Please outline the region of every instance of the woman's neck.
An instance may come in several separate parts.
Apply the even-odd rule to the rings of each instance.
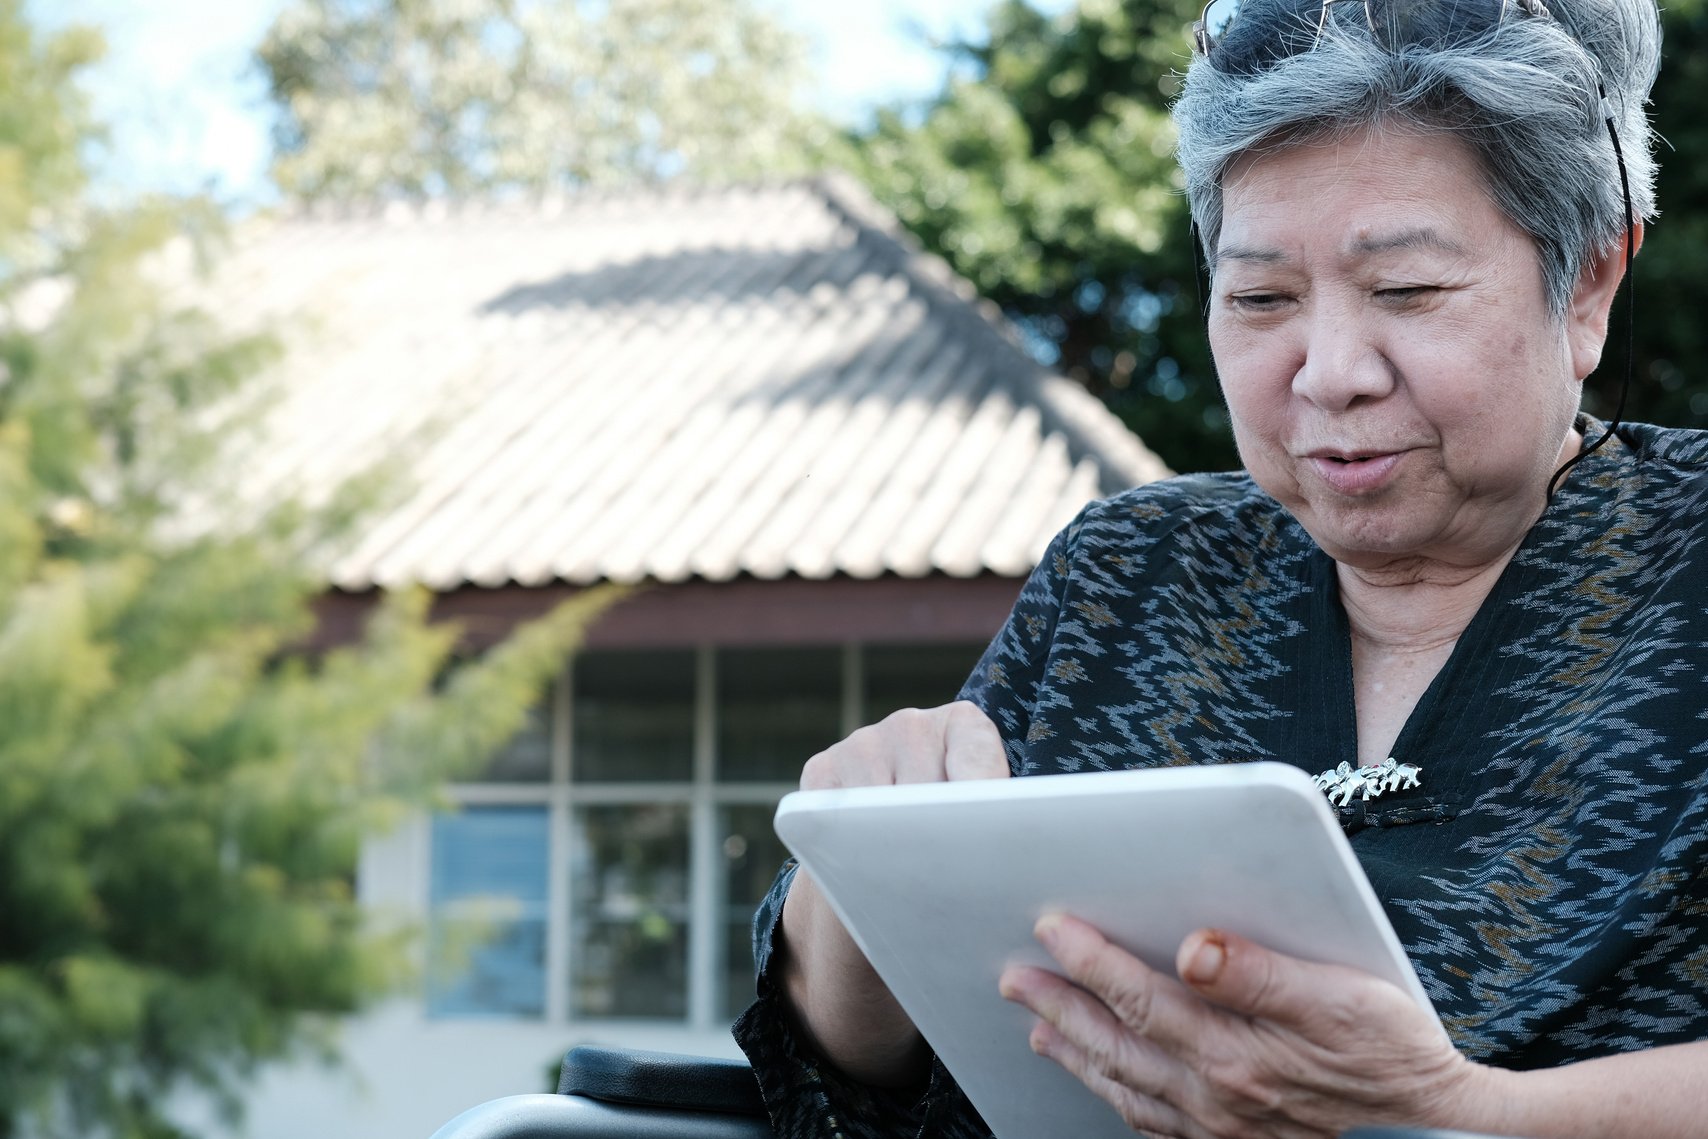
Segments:
[[[1419,561],[1370,571],[1339,564],[1337,570],[1340,594],[1355,643],[1393,653],[1429,652],[1457,641],[1491,591],[1516,550],[1516,545],[1494,560],[1472,569]]]
[[[1341,598],[1350,626],[1357,759],[1360,765],[1376,764],[1393,754],[1394,746],[1421,697],[1445,663],[1511,557],[1510,552],[1496,562],[1473,571],[1449,572],[1437,569],[1416,573],[1371,575],[1341,564],[1339,571]]]

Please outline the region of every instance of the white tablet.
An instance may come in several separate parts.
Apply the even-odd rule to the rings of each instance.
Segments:
[[[1115,1112],[1056,1064],[1032,1053],[1027,1042],[1033,1014],[1000,998],[997,977],[1010,962],[1056,967],[1030,933],[1037,918],[1052,910],[1082,917],[1155,968],[1173,975],[1176,949],[1187,934],[1201,926],[1226,929],[1293,956],[1357,967],[1399,986],[1433,1014],[1426,995],[1323,795],[1304,772],[1282,763],[1256,763],[798,792],[784,798],[775,818],[776,832],[813,875],[854,938],[999,1139],[1065,1135],[1094,1139],[1132,1136]]]

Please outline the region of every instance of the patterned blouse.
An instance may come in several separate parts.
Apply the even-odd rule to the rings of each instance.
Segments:
[[[1474,1060],[1522,1070],[1708,1036],[1708,433],[1630,425],[1572,470],[1403,726],[1392,755],[1422,770],[1419,785],[1339,809],[1349,839],[1456,1045]],[[1015,775],[1273,759],[1316,773],[1356,759],[1350,635],[1332,562],[1285,511],[1242,474],[1177,477],[1092,504],[1054,541],[961,695],[981,705],[1002,731]],[[902,1095],[853,1087],[804,1052],[771,981],[770,956],[792,868],[786,867],[755,921],[761,997],[736,1025],[782,1136],[988,1136],[940,1064],[922,1089]]]

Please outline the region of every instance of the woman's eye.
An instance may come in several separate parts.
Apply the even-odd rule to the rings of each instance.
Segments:
[[[1262,311],[1272,309],[1284,303],[1287,298],[1284,294],[1263,292],[1264,293],[1251,293],[1237,294],[1230,297],[1230,303],[1236,308],[1251,311]]]
[[[1435,291],[1435,286],[1421,285],[1410,285],[1379,288],[1375,290],[1375,295],[1380,299],[1387,302],[1400,303],[1419,299]]]

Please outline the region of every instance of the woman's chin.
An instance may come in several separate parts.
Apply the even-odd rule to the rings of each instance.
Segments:
[[[1438,527],[1421,525],[1422,520],[1399,504],[1376,508],[1372,503],[1354,507],[1300,513],[1300,521],[1317,544],[1335,561],[1353,568],[1375,570],[1420,560],[1434,560],[1449,552],[1437,549]]]

